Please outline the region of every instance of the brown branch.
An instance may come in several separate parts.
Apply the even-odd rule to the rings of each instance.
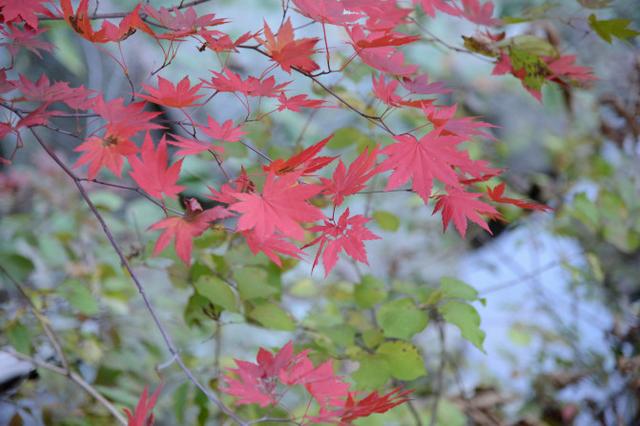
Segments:
[[[160,320],[142,284],[137,276],[134,272],[127,258],[118,244],[106,222],[91,200],[88,194],[82,184],[82,180],[74,174],[48,146],[32,128],[28,128],[38,143],[45,151],[50,156],[73,181],[84,201],[100,224],[106,236],[119,258],[123,267],[126,269],[140,294],[147,310],[151,316],[154,323],[161,335],[170,354],[174,357],[176,362],[190,381],[207,396],[207,398],[219,408],[223,412],[237,423],[244,426],[247,423],[243,420],[224,404],[219,397],[208,389],[195,377],[193,373],[186,365],[174,343],[172,338]]]

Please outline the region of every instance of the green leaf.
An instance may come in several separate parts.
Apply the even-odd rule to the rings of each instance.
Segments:
[[[480,328],[480,317],[476,309],[469,304],[456,301],[449,301],[442,305],[438,309],[447,322],[457,326],[464,338],[473,344],[479,349],[484,351],[483,344],[485,337],[485,333]]]
[[[384,340],[384,335],[380,330],[376,329],[368,329],[370,330],[365,330],[362,334],[363,341],[367,347],[372,349],[376,347],[381,344]]]
[[[349,346],[353,344],[355,335],[356,332],[354,328],[348,325],[343,324],[338,326],[324,327],[319,328],[319,331],[326,335],[333,344],[343,347]]]
[[[526,53],[537,56],[557,56],[557,50],[546,40],[536,36],[530,35],[519,35],[505,41],[504,43],[509,43],[513,48]]]
[[[373,218],[380,228],[386,231],[394,232],[398,230],[400,225],[400,221],[398,217],[390,212],[381,210],[373,211]]]
[[[356,303],[360,308],[370,308],[386,299],[386,290],[383,282],[376,278],[370,275],[366,275],[362,277],[361,282],[355,287],[354,296]]]
[[[448,277],[442,277],[440,281],[441,283],[441,290],[445,298],[452,298],[463,299],[467,300],[472,301],[477,299],[478,293],[474,288],[460,280],[454,278]]]
[[[295,323],[289,314],[279,306],[273,303],[265,303],[257,306],[250,312],[249,317],[256,321],[266,328],[287,331],[295,331]]]
[[[0,259],[2,259],[2,265],[12,277],[19,282],[25,281],[34,269],[34,263],[28,258],[17,253],[9,252],[0,252]],[[5,279],[4,274],[0,274],[1,279]]]
[[[27,327],[20,323],[15,323],[7,329],[7,335],[9,342],[17,351],[22,353],[29,354],[31,349],[31,338],[30,333]]]
[[[510,48],[510,57],[512,64],[514,70],[518,71],[524,69],[525,71],[525,76],[522,80],[523,84],[528,88],[536,91],[540,91],[547,77],[550,73],[547,65],[539,56],[524,50],[516,48]]]
[[[185,424],[185,414],[187,406],[187,402],[189,390],[189,383],[183,383],[175,390],[173,398],[174,411],[178,424]]]
[[[267,271],[262,268],[252,267],[245,267],[233,272],[234,279],[238,286],[238,291],[242,300],[250,300],[262,298],[268,298],[279,293],[279,289],[276,287],[270,284]]]
[[[229,285],[219,278],[215,276],[201,276],[195,284],[195,288],[199,294],[207,298],[211,303],[229,311],[238,312],[236,297]]]
[[[428,324],[428,317],[426,313],[418,308],[411,298],[404,298],[384,303],[377,312],[377,319],[384,332],[385,337],[397,338],[407,340],[417,333],[423,330]]]
[[[631,20],[627,19],[598,20],[594,13],[589,16],[589,25],[603,40],[610,44],[612,43],[612,38],[614,37],[622,40],[626,40],[634,37],[640,34],[639,32],[627,27],[631,24]]]
[[[379,388],[386,384],[390,377],[389,365],[386,357],[378,354],[370,355],[367,354],[358,360],[359,364],[359,369],[351,375],[356,382],[356,390],[370,390]]]
[[[94,315],[99,312],[99,306],[97,301],[87,286],[83,282],[75,280],[64,283],[64,296],[71,306],[76,309],[81,313],[88,316]]]
[[[387,361],[391,375],[397,379],[406,381],[413,380],[419,377],[426,375],[426,371],[422,357],[416,347],[411,343],[399,341],[390,341],[383,344],[379,347],[376,353],[383,356]]]

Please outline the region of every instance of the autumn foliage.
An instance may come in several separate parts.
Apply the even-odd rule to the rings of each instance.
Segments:
[[[86,136],[68,141],[77,155],[72,165],[63,165],[78,186],[87,181],[124,187],[134,191],[162,209],[165,216],[146,230],[146,238],[154,240],[153,256],[163,256],[172,244],[178,259],[186,265],[193,263],[193,243],[210,228],[225,232],[248,246],[253,254],[263,253],[276,265],[306,259],[310,272],[321,264],[326,277],[344,257],[368,265],[367,245],[384,237],[373,229],[371,215],[348,201],[366,193],[402,192],[422,199],[425,214],[439,214],[445,231],[450,223],[463,238],[472,225],[491,233],[488,221],[502,220],[501,205],[544,211],[550,208],[510,193],[501,177],[504,170],[472,153],[469,147],[481,140],[494,141],[493,125],[480,117],[466,116],[462,106],[443,101],[452,90],[445,82],[433,81],[403,50],[423,39],[414,17],[418,12],[433,20],[445,15],[477,25],[477,33],[464,39],[466,48],[492,62],[494,75],[509,74],[520,80],[525,89],[540,101],[543,84],[584,85],[596,79],[589,68],[577,65],[575,55],[530,52],[516,42],[508,43],[491,1],[469,0],[416,0],[412,2],[355,0],[291,0],[280,21],[267,22],[236,37],[224,32],[229,20],[217,15],[215,2],[199,9],[201,1],[157,8],[149,2],[132,3],[130,10],[100,16],[88,1],[0,0],[3,46],[13,61],[0,71],[0,103],[8,114],[0,124],[2,143],[13,147],[1,162],[11,164],[20,148],[33,140],[34,132],[55,131],[62,119],[68,119],[66,132],[74,132],[75,120],[91,119],[93,126]],[[299,422],[350,424],[353,420],[389,410],[408,401],[411,391],[396,387],[385,393],[351,391],[347,378],[336,374],[331,360],[314,365],[307,350],[295,353],[291,341],[275,354],[260,348],[255,363],[237,360],[237,366],[221,377],[221,391],[234,397],[237,405],[277,406],[289,388],[302,388],[316,404],[315,411],[302,415]],[[26,50],[39,59],[55,47],[44,38],[50,21],[64,21],[76,36],[96,45],[125,47],[139,38],[149,38],[162,50],[161,65],[143,82],[131,79],[125,60],[110,49],[106,55],[120,66],[132,89],[116,97],[47,77],[44,62],[40,78],[32,80],[15,70],[13,59]],[[361,149],[354,158],[329,147],[334,133],[328,131],[321,140],[283,141],[285,155],[275,158],[252,143],[247,126],[283,114],[313,115],[317,110],[335,114],[356,114],[372,129],[373,143]],[[189,54],[224,55],[250,55],[268,61],[266,68],[241,71],[222,60],[219,68],[173,80],[165,75],[181,45],[197,45]],[[323,77],[332,74],[348,76],[354,63],[364,64],[369,71],[362,83],[368,87],[370,109],[337,92]],[[197,197],[186,195],[187,163],[191,157],[206,159],[221,177]],[[225,121],[211,112],[198,121],[200,109],[224,94],[231,94],[245,114]],[[129,425],[150,425],[158,390],[149,398],[146,388],[134,413],[128,412]],[[422,118],[417,128],[404,128],[387,119],[391,112],[410,109]],[[228,165],[227,153],[236,143],[250,150],[253,164],[236,167]],[[293,82],[311,82],[315,93],[298,93]],[[316,36],[306,36],[310,30],[293,25],[303,17]],[[182,212],[166,206],[173,200],[184,206]],[[215,206],[202,207],[205,199]],[[339,32],[343,39],[331,39]]]

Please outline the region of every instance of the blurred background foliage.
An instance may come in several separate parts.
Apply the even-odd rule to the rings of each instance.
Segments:
[[[399,193],[361,195],[350,207],[374,216],[374,231],[385,238],[367,243],[371,265],[368,269],[342,259],[328,279],[320,271],[310,272],[310,262],[286,261],[281,270],[261,255],[253,256],[240,239],[214,228],[195,241],[195,262],[187,269],[169,248],[160,258],[150,257],[155,236],[145,229],[163,216],[161,210],[136,194],[93,186],[90,195],[117,236],[191,367],[215,389],[220,368],[233,366],[233,358],[253,359],[258,346],[277,347],[292,339],[298,348],[311,348],[317,362],[330,357],[340,360],[335,367],[351,376],[358,389],[369,390],[403,382],[416,391],[413,403],[361,421],[361,425],[591,425],[640,425],[640,39],[608,43],[589,26],[586,17],[593,12],[601,19],[623,17],[640,29],[640,9],[635,1],[497,1],[498,17],[511,17],[508,36],[535,35],[538,50],[548,44],[592,67],[600,79],[584,89],[545,85],[541,105],[511,76],[491,76],[493,65],[484,55],[454,51],[434,42],[423,42],[406,49],[411,62],[420,64],[435,81],[444,81],[455,90],[444,100],[457,102],[463,115],[480,116],[494,125],[498,142],[482,142],[469,147],[474,154],[507,169],[506,182],[521,194],[555,208],[551,213],[530,213],[505,208],[506,223],[492,222],[493,237],[474,227],[465,242],[452,232],[442,234],[441,226],[416,196]],[[117,406],[133,406],[145,384],[165,383],[156,413],[158,425],[224,425],[223,416],[171,366],[171,361],[135,290],[97,224],[64,174],[28,142],[12,166],[0,165],[0,266],[22,287],[59,336],[69,360],[82,376]],[[287,154],[282,146],[307,146],[338,129],[328,148],[350,160],[366,147],[389,142],[355,114],[316,110],[303,116],[286,112],[246,126],[251,143],[275,158]],[[36,376],[1,392],[0,419],[1,424],[113,425],[110,414],[61,376],[41,368]],[[129,89],[114,63],[58,21],[46,35],[58,48],[46,57],[46,71],[32,54],[19,55],[16,68],[33,78],[45,71],[50,78],[104,91],[107,96],[123,96]],[[4,273],[0,293],[0,345],[45,361],[56,355],[31,309]],[[228,30],[233,36],[261,26],[263,16],[279,19],[280,1],[244,2],[226,0],[198,8],[232,19]],[[339,76],[330,82],[335,91],[363,110],[377,112],[382,107],[368,101],[370,70],[354,62],[349,67],[349,79]],[[176,81],[184,75],[207,79],[207,69],[219,69],[214,53],[187,46],[161,75]],[[148,70],[158,66],[158,48],[150,41],[138,39],[123,48],[132,80],[149,83]],[[207,185],[219,186],[222,180],[209,159],[188,158],[184,167],[189,196],[204,197]],[[463,46],[461,35],[473,36],[475,27],[443,16],[433,20],[420,15],[419,22],[429,34],[453,46]],[[222,96],[195,117],[214,114],[220,121],[242,113],[232,96]],[[231,170],[259,167],[254,155],[238,144],[229,146],[226,160]],[[229,56],[228,67],[245,74],[265,68],[253,55]],[[389,117],[395,125],[409,129],[421,124],[419,112],[402,110]],[[76,140],[50,132],[50,142],[71,160]],[[285,402],[293,414],[304,412],[306,402],[291,394]],[[129,1],[100,2],[105,11],[127,9]],[[238,410],[246,419],[266,414],[253,406]],[[310,90],[305,81],[293,83],[299,91]],[[383,189],[384,182],[374,180],[373,189]]]

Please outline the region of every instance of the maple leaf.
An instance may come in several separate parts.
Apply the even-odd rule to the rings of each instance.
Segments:
[[[135,32],[136,27],[140,27],[143,22],[139,16],[139,12],[141,5],[136,6],[133,10],[123,18],[117,26],[108,21],[103,21],[102,25],[98,31],[94,31],[88,9],[89,7],[89,0],[81,0],[75,13],[70,0],[60,0],[60,4],[63,14],[65,20],[68,24],[77,34],[90,41],[96,43],[104,43],[108,42],[121,41],[125,39]]]
[[[74,164],[72,168],[78,168],[83,165],[88,164],[87,178],[93,179],[97,176],[101,168],[105,167],[117,176],[121,177],[124,158],[135,155],[138,150],[137,146],[130,140],[112,136],[102,137],[92,136],[74,149],[74,151],[83,153]]]
[[[294,67],[308,73],[315,71],[319,67],[310,57],[318,51],[314,47],[319,40],[318,38],[310,38],[294,39],[294,30],[289,18],[278,31],[277,36],[274,35],[271,29],[265,21],[264,26],[264,30],[265,40],[258,37],[255,38],[267,49],[267,52],[273,61],[277,62],[286,73],[291,73],[291,68]]]
[[[340,161],[333,174],[332,179],[321,178],[324,188],[323,193],[332,197],[332,201],[335,206],[340,206],[343,202],[345,197],[357,193],[366,187],[366,183],[379,172],[379,168],[376,164],[376,160],[379,152],[377,146],[371,151],[367,148],[353,161],[347,170],[342,161]]]
[[[318,416],[311,417],[311,421],[315,423],[333,423],[343,425],[350,425],[355,420],[359,418],[367,417],[373,414],[379,414],[384,413],[399,405],[407,402],[410,400],[409,396],[414,390],[403,390],[400,388],[396,388],[381,396],[376,390],[370,393],[362,399],[356,399],[356,393],[349,392],[343,407],[335,410],[331,410],[321,411]]]
[[[396,94],[399,83],[397,80],[391,80],[387,85],[383,74],[380,74],[379,79],[376,79],[375,75],[372,75],[372,82],[373,92],[375,96],[383,102],[388,105],[396,107],[402,105],[402,97]]]
[[[545,211],[549,211],[553,209],[545,205],[520,199],[509,198],[503,196],[506,187],[506,183],[502,183],[493,188],[487,188],[487,193],[492,201],[496,202],[501,203],[511,204],[523,209]]]
[[[293,2],[301,14],[310,18],[318,22],[339,25],[344,25],[355,21],[360,18],[360,14],[352,13],[346,13],[345,8],[345,3],[337,0],[293,0]]]
[[[236,369],[228,369],[223,378],[224,386],[220,390],[225,393],[240,398],[235,402],[240,405],[245,404],[258,404],[262,407],[275,404],[278,400],[276,380],[281,370],[287,366],[293,359],[293,345],[291,340],[277,352],[276,356],[260,347],[255,363],[235,359]]]
[[[257,97],[277,97],[290,82],[286,82],[281,84],[276,84],[276,79],[272,76],[262,80],[250,76],[245,80],[239,75],[226,68],[221,72],[211,71],[213,76],[209,82],[203,81],[206,86],[214,89],[220,92],[238,92],[242,93],[246,96]]]
[[[260,252],[263,253],[278,266],[282,267],[282,262],[278,254],[278,253],[299,259],[305,253],[293,244],[285,240],[281,235],[273,234],[265,239],[259,239],[253,231],[244,231],[242,233],[250,250],[254,255]]]
[[[384,148],[381,153],[389,157],[380,165],[381,171],[394,170],[389,179],[385,190],[392,190],[412,179],[412,189],[427,203],[430,196],[433,184],[433,179],[437,179],[446,184],[453,186],[458,186],[458,177],[453,167],[457,166],[472,170],[473,164],[466,152],[455,149],[464,139],[458,136],[441,136],[442,128],[437,128],[417,140],[413,135],[407,134],[395,136],[397,142]]]
[[[229,183],[224,183],[221,187],[219,191],[212,187],[208,187],[212,194],[206,198],[208,198],[223,204],[231,204],[237,201],[233,193],[251,193],[255,192],[255,185],[248,176],[245,169],[241,168],[240,175],[231,182]]]
[[[189,77],[185,76],[175,87],[170,81],[158,76],[158,88],[142,84],[143,88],[147,91],[148,95],[140,94],[136,95],[139,97],[153,103],[170,107],[181,108],[195,105],[195,101],[203,97],[202,95],[197,95],[198,90],[202,87],[202,83],[191,87]]]
[[[214,35],[209,33],[200,34],[206,42],[203,46],[215,52],[221,53],[224,52],[237,52],[238,47],[256,36],[250,32],[246,32],[233,41],[229,35],[225,34]],[[203,51],[203,48],[199,49]]]
[[[437,201],[433,213],[434,214],[441,210],[443,226],[444,231],[452,219],[459,234],[464,238],[467,228],[467,220],[474,222],[491,234],[492,233],[488,225],[480,215],[484,215],[491,218],[497,219],[501,218],[500,213],[493,207],[481,201],[477,200],[483,194],[466,192],[458,188],[447,187],[447,194],[437,196]]]
[[[502,21],[493,18],[494,5],[491,1],[487,1],[483,4],[478,0],[461,0],[462,4],[461,15],[470,21],[479,25],[490,26],[500,25]]]
[[[292,385],[295,384],[303,385],[312,397],[320,406],[321,410],[325,410],[330,407],[341,406],[348,394],[349,384],[345,383],[343,379],[335,374],[333,370],[333,363],[330,359],[315,368],[306,353],[302,353],[292,360],[290,364],[280,373],[280,378],[284,383]]]
[[[366,37],[362,26],[354,25],[347,29],[348,32],[356,47],[361,49],[370,48],[390,46],[398,46],[412,43],[422,38],[419,36],[413,36],[388,30],[371,32]]]
[[[365,44],[370,41],[371,34],[366,36],[361,26],[355,26],[350,29],[349,35],[352,41],[351,43],[354,49],[363,62],[372,67],[390,75],[397,75],[404,76],[412,74],[418,69],[418,65],[404,65],[404,54],[393,47],[388,45],[377,47],[360,47],[361,44]]]
[[[340,217],[337,222],[325,219],[324,225],[319,226],[315,226],[310,229],[313,232],[322,232],[321,236],[305,247],[319,243],[319,247],[314,262],[312,269],[317,265],[321,253],[326,276],[330,273],[338,259],[339,253],[344,250],[347,254],[355,260],[368,265],[367,253],[363,241],[380,239],[380,237],[374,234],[363,225],[371,220],[361,215],[350,216],[348,207]]]
[[[145,386],[133,413],[127,408],[123,409],[127,417],[127,426],[152,426],[154,422],[154,416],[152,412],[155,405],[161,389],[160,385],[149,398],[148,393],[148,388]]]
[[[70,87],[67,82],[59,82],[51,83],[46,75],[42,74],[38,80],[33,82],[28,79],[23,75],[19,75],[19,80],[13,84],[23,95],[22,99],[29,101],[33,101],[47,103],[62,102],[74,109],[87,109],[95,102],[92,97],[95,93],[94,91],[87,89],[82,86],[75,88]]]
[[[322,100],[312,99],[308,99],[307,94],[302,94],[287,98],[284,93],[280,93],[278,97],[279,104],[278,107],[278,111],[282,111],[286,109],[296,112],[300,112],[301,108],[313,108],[311,109],[321,108],[326,101]]]
[[[451,90],[446,88],[444,82],[439,82],[429,83],[429,76],[426,74],[422,74],[412,78],[404,76],[400,82],[405,89],[414,94],[422,94],[426,95],[439,94],[445,94],[451,92]]]
[[[164,128],[163,127],[150,121],[161,113],[159,112],[144,112],[145,102],[138,102],[125,105],[123,98],[117,98],[107,102],[100,96],[92,100],[92,109],[106,121],[106,134],[121,138],[128,138],[133,136],[140,131],[158,129]]]
[[[176,7],[169,9],[163,7],[156,9],[147,3],[144,7],[144,12],[152,18],[157,21],[160,27],[169,31],[160,34],[151,32],[154,37],[167,40],[180,41],[186,37],[197,34],[202,35],[210,35],[213,33],[208,28],[229,22],[226,19],[216,18],[214,14],[209,14],[198,16],[194,8],[190,7],[181,10]]]
[[[307,175],[319,170],[331,163],[337,157],[314,157],[320,152],[333,136],[333,134],[286,160],[282,159],[277,159],[273,161],[267,166],[263,166],[264,172],[272,172],[280,175],[290,173],[302,173],[302,175]]]
[[[175,249],[178,256],[186,265],[190,265],[193,240],[209,228],[211,222],[232,216],[224,207],[217,206],[210,209],[204,210],[195,198],[186,199],[186,212],[184,216],[169,217],[151,225],[149,229],[156,230],[163,229],[162,233],[156,242],[154,249],[154,255],[160,254],[173,238],[175,242]]]
[[[41,29],[34,30],[26,26],[22,29],[12,25],[7,25],[6,27],[1,29],[0,33],[4,36],[7,41],[3,41],[0,43],[0,47],[5,47],[13,58],[21,48],[25,48],[34,53],[38,58],[42,59],[40,51],[53,51],[53,45],[43,40],[36,38],[47,30]]]
[[[436,11],[439,11],[448,14],[452,16],[460,16],[462,12],[454,3],[447,0],[413,0],[414,4],[420,2],[426,14],[432,17],[432,18],[436,16]]]
[[[38,29],[38,14],[43,14],[49,16],[53,16],[44,5],[50,3],[50,0],[0,0],[0,11],[3,22],[8,24],[23,21],[33,29]]]
[[[369,30],[374,31],[387,31],[407,22],[412,9],[399,7],[398,2],[394,0],[380,0],[376,1],[364,0],[350,0],[348,3],[350,12],[359,12],[367,17],[367,19],[364,26]]]
[[[598,79],[593,74],[593,70],[588,67],[574,65],[576,59],[576,55],[567,55],[556,58],[544,58],[551,73],[548,79],[554,81],[562,83],[564,79],[579,82],[586,82]]]
[[[199,126],[203,132],[213,139],[229,142],[237,142],[247,133],[242,130],[242,126],[234,127],[234,124],[232,120],[227,120],[221,126],[216,120],[209,116],[208,115],[207,126]]]
[[[174,153],[179,156],[183,156],[196,155],[210,150],[215,151],[221,153],[224,151],[223,147],[218,146],[211,144],[202,142],[198,140],[194,139],[187,138],[177,135],[170,135],[175,140],[169,140],[166,142],[170,145],[176,146],[180,148],[180,149]]]
[[[132,169],[130,173],[131,178],[148,194],[157,198],[162,198],[163,193],[170,198],[174,198],[184,187],[176,184],[179,177],[180,170],[182,163],[182,159],[177,161],[167,168],[168,156],[166,142],[164,135],[160,141],[157,150],[154,149],[153,142],[149,133],[147,131],[141,150],[141,159],[134,155],[128,159]]]
[[[318,185],[304,184],[298,183],[300,173],[290,173],[278,177],[274,172],[268,172],[262,193],[234,193],[233,195],[238,201],[230,205],[229,209],[242,214],[237,223],[237,231],[253,230],[259,240],[265,240],[278,230],[284,235],[301,241],[304,236],[304,231],[300,224],[302,222],[313,222],[324,217],[320,209],[309,204],[307,200],[319,193],[323,188]]]
[[[441,133],[443,136],[452,135],[457,135],[467,140],[475,136],[480,136],[491,140],[495,140],[494,136],[482,129],[495,127],[494,125],[481,121],[476,121],[475,117],[469,117],[453,118],[457,110],[457,104],[445,107],[438,106],[431,104],[423,104],[422,109],[425,116],[434,126],[442,129]]]

